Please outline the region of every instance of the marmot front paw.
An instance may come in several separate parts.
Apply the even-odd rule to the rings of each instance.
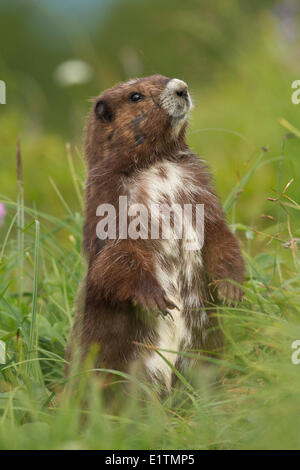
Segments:
[[[230,305],[235,304],[241,301],[243,297],[243,292],[241,288],[228,280],[224,280],[216,282],[216,289],[219,300],[223,302],[225,304]]]
[[[165,291],[159,287],[154,287],[153,285],[153,289],[149,288],[145,291],[143,290],[137,291],[134,296],[133,300],[134,306],[139,304],[148,310],[156,312],[164,316],[168,315],[172,316],[168,310],[179,309],[168,297]]]

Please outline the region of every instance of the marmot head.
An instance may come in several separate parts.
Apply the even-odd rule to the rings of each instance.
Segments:
[[[120,83],[110,89],[103,92],[94,102],[88,123],[87,134],[87,155],[89,163],[93,166],[102,159],[110,159],[110,163],[117,169],[139,167],[141,163],[160,153],[173,152],[174,148],[184,144],[184,135],[188,114],[192,106],[186,83],[177,79],[170,79],[161,75],[154,75],[148,77]]]

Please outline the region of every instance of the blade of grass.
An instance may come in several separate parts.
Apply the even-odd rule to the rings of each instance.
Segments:
[[[20,256],[19,275],[19,294],[20,304],[22,299],[23,285],[23,275],[24,253],[24,231],[23,233],[24,225],[24,186],[23,177],[22,158],[21,151],[20,136],[17,143],[16,160],[17,182],[17,214],[18,236],[18,252]]]
[[[32,307],[31,324],[30,328],[29,341],[28,358],[33,356],[33,350],[35,341],[37,337],[37,309],[38,287],[39,263],[39,252],[40,224],[38,220],[35,220],[36,232],[35,246],[34,259],[34,275],[33,288]],[[31,364],[29,364],[29,368],[31,368]]]
[[[83,196],[80,190],[80,188],[78,182],[78,178],[75,171],[72,154],[71,151],[71,147],[70,143],[66,143],[66,150],[68,162],[73,182],[75,190],[82,211],[84,206],[83,201]]]
[[[73,214],[69,206],[62,195],[52,178],[49,175],[49,180],[52,186],[58,197],[62,203],[66,210],[69,214],[71,216],[73,216]]]
[[[10,235],[11,231],[16,220],[18,215],[18,213],[17,211],[14,217],[13,217],[8,229],[5,237],[3,243],[0,255],[0,264],[2,263],[5,249]]]
[[[239,196],[244,190],[249,181],[250,180],[261,161],[266,151],[262,151],[259,155],[257,159],[254,163],[252,167],[246,175],[244,175],[240,182],[234,186],[233,190],[230,193],[224,203],[223,207],[225,212],[228,212],[231,208]]]
[[[297,137],[300,138],[300,131],[287,121],[286,119],[282,118],[279,120],[279,124],[293,134]]]

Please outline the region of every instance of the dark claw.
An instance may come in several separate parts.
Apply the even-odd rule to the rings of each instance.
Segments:
[[[165,316],[171,316],[169,317],[173,320],[171,321],[174,321],[173,314],[172,316],[171,312],[167,311]]]
[[[165,317],[166,314],[167,313],[161,310],[158,310],[157,312],[157,316]]]
[[[170,316],[170,317],[174,322],[174,319],[172,315],[169,311],[166,310],[166,311],[159,310],[158,313],[158,315],[162,316],[164,318],[168,316]]]

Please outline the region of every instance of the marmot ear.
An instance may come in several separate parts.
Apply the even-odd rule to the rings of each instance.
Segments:
[[[94,111],[97,118],[104,122],[110,122],[113,120],[114,116],[112,111],[110,107],[106,101],[102,99],[97,101],[94,107]]]

